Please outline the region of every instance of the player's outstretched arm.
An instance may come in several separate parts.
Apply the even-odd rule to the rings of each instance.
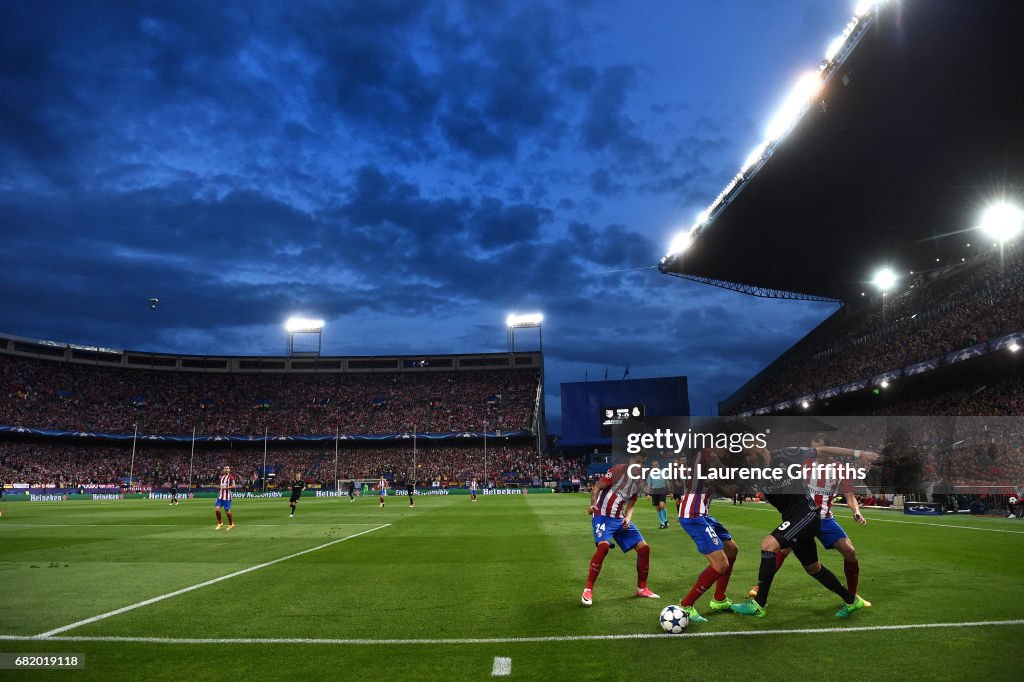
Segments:
[[[880,454],[869,451],[864,451],[852,449],[829,446],[818,447],[816,451],[829,455],[840,457],[845,457],[859,459],[868,463],[872,463],[880,458]]]

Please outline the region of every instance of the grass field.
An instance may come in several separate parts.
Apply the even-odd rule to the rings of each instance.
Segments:
[[[861,593],[875,604],[844,622],[833,617],[840,603],[790,560],[777,578],[765,620],[718,613],[679,636],[659,634],[657,614],[664,605],[678,602],[706,563],[677,525],[659,531],[653,509],[643,500],[634,518],[652,546],[650,587],[663,596],[659,601],[633,599],[634,555],[611,551],[597,585],[592,609],[578,602],[593,544],[583,495],[531,495],[524,497],[421,497],[413,511],[398,497],[382,509],[372,500],[303,499],[296,518],[289,519],[285,499],[235,500],[236,529],[214,532],[212,500],[189,500],[174,509],[157,500],[4,504],[0,527],[0,652],[85,653],[84,671],[0,671],[0,677],[59,678],[222,679],[247,675],[329,680],[355,673],[388,680],[491,678],[496,657],[511,659],[511,677],[527,679],[641,679],[654,674],[706,679],[829,678],[847,674],[858,679],[1020,679],[1024,671],[1024,522],[1002,519],[904,517],[892,512],[874,512],[863,530],[839,514],[861,555]],[[729,596],[739,599],[756,579],[759,540],[778,520],[764,504],[736,507],[718,501],[711,511],[731,530],[741,549]],[[824,559],[842,577],[841,560],[831,552]]]

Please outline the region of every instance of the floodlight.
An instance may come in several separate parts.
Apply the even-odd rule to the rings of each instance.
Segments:
[[[761,160],[769,144],[769,141],[764,141],[749,154],[741,168],[741,173],[745,174]]]
[[[897,277],[891,269],[887,268],[883,268],[876,273],[872,279],[873,284],[883,291],[887,291],[893,287],[897,281]]]
[[[884,389],[888,388],[890,384],[888,380],[883,380],[880,382],[880,386],[883,390]]]
[[[854,12],[856,17],[860,18],[874,11],[879,6],[883,4],[884,0],[859,0],[855,7]]]
[[[798,81],[779,110],[769,124],[767,131],[768,140],[776,140],[784,135],[797,121],[803,113],[810,100],[818,91],[822,84],[820,73],[812,71],[804,74]]]
[[[1014,342],[1007,347],[1010,351],[1015,353],[1019,351],[1021,347],[1018,343]]]
[[[1007,202],[999,202],[986,210],[982,217],[980,227],[985,233],[999,242],[1004,243],[1017,236],[1024,228],[1024,212],[1018,207]]]
[[[669,248],[669,255],[676,255],[685,251],[691,244],[691,237],[689,231],[684,231],[677,234],[672,241]]]
[[[801,403],[801,407],[804,409],[808,409],[810,405],[809,401],[805,400],[804,399]]]
[[[839,52],[847,40],[847,35],[839,35],[830,43],[826,50],[825,57],[828,61],[832,61]]]
[[[540,326],[543,321],[543,316],[541,313],[523,314],[513,314],[508,315],[506,322],[507,327],[512,328],[535,327]]]
[[[286,331],[290,333],[318,333],[322,331],[324,326],[324,320],[293,317],[287,320],[285,324]]]

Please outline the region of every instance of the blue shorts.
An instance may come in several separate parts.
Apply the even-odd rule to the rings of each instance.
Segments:
[[[835,544],[840,540],[849,537],[834,518],[821,518],[820,529],[817,536],[822,545],[826,549],[832,549]]]
[[[230,511],[231,505],[231,500],[224,500],[218,499],[215,504],[215,508],[220,507],[226,511]]]
[[[628,552],[645,539],[635,525],[631,523],[628,527],[623,527],[624,518],[612,518],[595,514],[592,520],[595,544],[605,541],[614,546],[613,540],[618,543],[619,548],[624,552]]]
[[[716,551],[723,550],[723,542],[733,538],[728,530],[723,526],[711,515],[704,515],[696,518],[679,518],[679,522],[684,531],[688,533],[695,543],[699,552],[706,555]]]

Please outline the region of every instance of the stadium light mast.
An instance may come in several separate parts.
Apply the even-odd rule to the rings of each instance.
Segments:
[[[515,354],[515,334],[517,329],[532,328],[537,328],[539,343],[541,353],[543,352],[542,331],[543,316],[541,313],[521,314],[517,314],[513,313],[508,315],[506,319],[506,325],[508,332],[509,352]]]
[[[325,322],[321,319],[313,319],[292,316],[285,323],[285,328],[288,335],[288,343],[289,355],[293,357],[318,357],[322,349],[322,333]],[[305,337],[316,336],[316,351],[296,351],[296,340],[297,336]]]
[[[543,442],[546,436],[546,424],[545,413],[543,339],[542,334],[542,325],[544,317],[542,313],[518,314],[512,313],[507,316],[506,325],[508,333],[509,353],[514,356],[515,352],[515,339],[516,329],[531,328],[536,328],[538,332],[540,359],[540,387],[539,404],[536,416],[535,428],[537,440],[536,444],[539,463],[539,466],[542,470],[542,460]],[[538,475],[542,476],[539,468]]]

